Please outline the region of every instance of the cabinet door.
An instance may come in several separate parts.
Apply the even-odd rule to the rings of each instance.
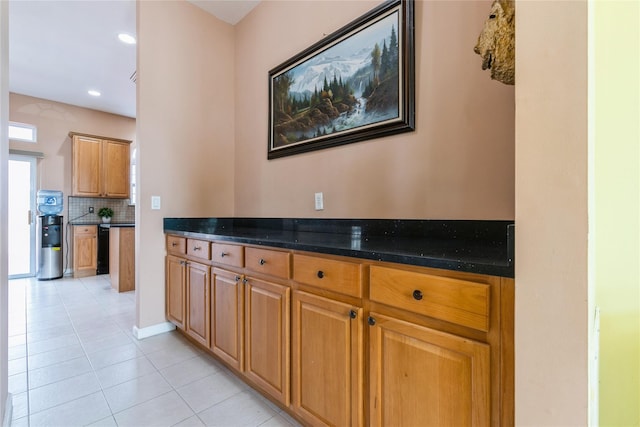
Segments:
[[[102,141],[98,139],[80,136],[73,136],[73,164],[72,195],[76,196],[95,197],[102,196],[102,166],[101,162],[102,156]]]
[[[126,143],[104,140],[103,143],[103,177],[104,183],[103,194],[107,197],[114,197],[125,198],[129,197],[130,185],[130,145]]]
[[[73,255],[74,277],[83,277],[96,275],[97,265],[97,226],[74,226],[73,247]]]
[[[363,344],[362,337],[363,325],[361,308],[355,308],[351,305],[303,292],[295,291],[293,297],[292,344],[292,407],[296,413],[311,425],[358,426],[363,424],[363,380],[362,376],[363,356]]]
[[[243,317],[243,286],[240,275],[216,268],[212,274],[211,319],[211,348],[214,353],[238,371],[243,371],[243,330],[244,326]]]
[[[186,276],[186,264],[183,259],[173,256],[166,256],[166,313],[167,319],[181,329],[185,330],[185,298]]]
[[[288,407],[290,398],[289,387],[290,376],[289,353],[290,343],[289,339],[290,327],[290,288],[288,287],[252,278],[248,278],[245,284],[246,336],[245,343],[245,374],[265,391]]]
[[[187,314],[185,331],[198,342],[205,346],[209,346],[209,332],[210,322],[209,313],[210,308],[209,295],[209,289],[210,285],[209,276],[209,267],[198,263],[191,262],[187,262],[187,287]]]
[[[490,353],[488,345],[460,337],[377,314],[371,313],[369,321],[370,329],[370,394],[369,401],[371,426],[485,426],[490,425]]]

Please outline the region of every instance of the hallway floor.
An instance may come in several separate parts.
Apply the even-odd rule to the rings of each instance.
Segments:
[[[296,421],[236,378],[214,359],[191,344],[175,331],[140,340],[133,337],[132,328],[135,322],[135,292],[119,293],[111,290],[108,274],[89,278],[40,281],[33,279],[18,279],[9,281],[9,392],[13,394],[13,413],[12,426],[191,426],[297,426]]]

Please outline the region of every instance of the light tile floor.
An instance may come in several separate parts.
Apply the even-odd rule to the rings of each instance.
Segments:
[[[142,340],[133,337],[132,328],[135,322],[135,292],[118,293],[111,290],[108,275],[87,278],[40,281],[33,279],[9,280],[9,391],[13,396],[13,413],[12,426],[186,426],[300,426],[291,417],[236,378],[214,359],[191,344],[179,332],[169,332]]]

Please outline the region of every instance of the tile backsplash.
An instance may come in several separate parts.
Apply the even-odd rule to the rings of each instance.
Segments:
[[[118,223],[135,223],[135,206],[130,204],[130,199],[115,199],[99,198],[77,197],[69,196],[67,205],[68,207],[68,220],[74,224],[90,224],[102,222],[97,213],[101,207],[110,207],[115,212],[111,222]],[[90,207],[94,207],[94,213],[88,213]]]

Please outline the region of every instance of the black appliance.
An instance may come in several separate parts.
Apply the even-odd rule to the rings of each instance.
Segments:
[[[39,280],[45,280],[58,279],[63,276],[63,254],[62,250],[63,222],[63,217],[56,215],[39,216],[39,221],[38,246],[39,252],[37,278]]]
[[[102,224],[98,226],[97,255],[97,269],[96,274],[109,274],[109,236],[110,226],[107,224]]]

